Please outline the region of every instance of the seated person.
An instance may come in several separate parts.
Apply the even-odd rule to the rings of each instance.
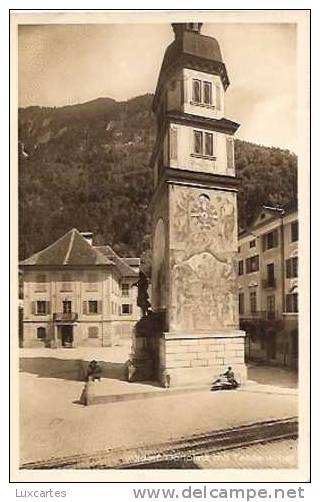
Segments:
[[[94,360],[92,360],[89,364],[87,371],[86,380],[87,381],[89,381],[89,379],[93,381],[98,380],[100,381],[101,380],[101,376],[102,370],[98,363]]]
[[[238,382],[236,381],[234,373],[231,366],[230,365],[225,373],[223,373],[223,374],[232,385],[238,386]]]
[[[229,366],[226,372],[222,373],[212,384],[212,390],[219,388],[223,389],[224,388],[237,388],[240,384],[236,381],[234,373],[231,366]]]

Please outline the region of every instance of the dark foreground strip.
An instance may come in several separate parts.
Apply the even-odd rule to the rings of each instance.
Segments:
[[[246,447],[251,445],[286,439],[296,439],[298,435],[298,420],[296,416],[286,419],[261,422],[235,428],[221,430],[164,443],[127,449],[107,450],[94,453],[57,458],[22,464],[20,469],[132,469],[179,468],[179,464],[185,462],[192,457],[214,453],[225,450]],[[189,468],[187,462],[183,468]]]

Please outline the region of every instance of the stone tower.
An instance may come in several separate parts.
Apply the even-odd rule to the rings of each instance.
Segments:
[[[237,194],[234,161],[234,134],[240,126],[224,117],[224,96],[229,84],[229,80],[218,42],[213,38],[200,34],[201,23],[173,23],[175,39],[166,50],[160,72],[153,102],[153,110],[157,119],[158,132],[151,161],[154,169],[154,195],[152,205],[153,259],[152,284],[152,307],[155,312],[163,312],[164,328],[159,341],[159,380],[170,381],[170,385],[178,385],[209,382],[231,364],[237,377],[244,381],[246,374],[244,361],[244,332],[239,330],[237,279]]]

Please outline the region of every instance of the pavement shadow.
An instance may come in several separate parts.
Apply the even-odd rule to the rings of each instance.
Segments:
[[[268,385],[272,385],[283,388],[293,388],[293,389],[298,387],[298,373],[294,371],[288,369],[271,366],[269,366],[262,364],[248,364],[248,379],[253,381],[259,384]]]
[[[22,357],[20,360],[20,372],[35,374],[40,378],[56,378],[65,380],[80,381],[84,381],[85,379],[87,368],[90,361],[87,361],[79,359],[72,359],[74,360],[49,357]],[[118,379],[119,380],[126,381],[126,368],[124,363],[119,363],[102,361],[98,361],[102,370],[102,378]]]

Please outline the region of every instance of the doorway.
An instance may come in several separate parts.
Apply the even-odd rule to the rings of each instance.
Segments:
[[[64,325],[60,327],[61,337],[61,341],[62,347],[72,347],[73,345],[73,326],[71,325]]]

